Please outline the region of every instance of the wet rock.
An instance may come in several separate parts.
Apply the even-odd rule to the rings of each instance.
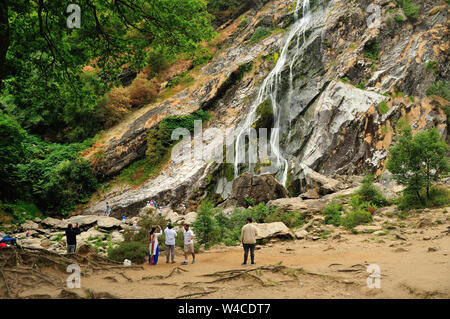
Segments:
[[[244,173],[234,180],[231,195],[224,204],[224,207],[237,206],[246,206],[246,199],[252,199],[254,205],[261,203],[266,203],[271,200],[288,197],[288,193],[285,187],[280,184],[272,175],[268,174],[256,175],[252,175],[248,173]]]

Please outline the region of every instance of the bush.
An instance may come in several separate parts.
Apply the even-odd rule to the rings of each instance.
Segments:
[[[357,194],[361,199],[363,201],[368,202],[376,206],[376,207],[380,207],[384,206],[388,204],[388,202],[379,189],[378,189],[373,185],[374,177],[373,175],[369,174],[367,174],[363,179],[362,186],[358,189]]]
[[[108,258],[119,262],[123,262],[125,258],[131,261],[136,264],[142,264],[147,260],[149,252],[149,246],[148,242],[146,243],[140,242],[136,242],[123,242],[118,244],[118,247],[108,249]]]
[[[139,227],[138,231],[134,231],[134,229],[126,229],[124,232],[124,242],[137,242],[148,243],[150,236],[149,234],[151,230],[152,226],[156,226],[158,225],[164,230],[168,223],[163,217],[158,214],[154,214],[150,215],[146,215],[142,216],[138,222]],[[160,246],[161,248],[165,241],[160,240]]]
[[[379,52],[380,50],[376,39],[372,39],[372,40],[367,41],[364,47],[364,56],[370,59],[375,62],[378,60],[379,56]]]
[[[389,107],[387,105],[386,101],[383,100],[378,106],[378,111],[382,114],[384,115],[385,114],[389,111]]]
[[[301,212],[297,211],[293,211],[285,212],[281,210],[276,210],[271,212],[265,217],[264,222],[266,223],[279,222],[283,222],[287,227],[291,228],[295,228],[300,227],[304,224],[305,220],[305,217]]]
[[[105,99],[100,103],[104,110],[104,124],[106,128],[110,127],[118,123],[126,114],[130,112],[131,102],[127,88],[119,87],[114,88],[107,94]]]
[[[155,83],[144,78],[144,74],[139,74],[137,78],[133,81],[128,90],[129,92],[129,96],[130,102],[132,107],[140,107],[144,105],[153,101],[158,91]]]
[[[418,199],[417,194],[410,192],[404,192],[400,198],[395,202],[400,210],[405,211],[413,209],[420,209],[430,207],[444,207],[449,206],[450,202],[450,193],[447,189],[434,186],[430,189],[429,193],[429,197],[426,196],[426,191],[422,189],[421,195],[422,201]]]
[[[402,8],[404,12],[407,17],[412,19],[416,19],[418,18],[418,14],[420,7],[419,5],[415,5],[414,1],[412,0],[397,0],[397,4]]]
[[[343,210],[343,206],[333,201],[331,201],[324,209],[322,212],[325,216],[324,223],[333,225],[337,227],[340,226],[341,222],[341,213]]]
[[[358,209],[351,212],[344,218],[342,220],[341,224],[348,229],[352,229],[358,225],[367,224],[372,222],[372,215],[368,212],[364,210],[360,209]]]
[[[214,217],[214,214],[217,213],[212,202],[208,201],[203,201],[197,213],[197,217],[195,221],[192,226],[195,235],[199,244],[204,246],[207,249],[221,240],[219,236],[220,232],[219,227],[217,221]]]
[[[447,100],[448,101],[450,101],[450,81],[444,80],[440,81],[438,81],[432,84],[426,91],[426,95],[429,96],[434,95],[439,96]]]
[[[251,37],[250,39],[250,43],[254,43],[263,39],[271,35],[272,31],[268,28],[262,27],[258,27],[254,32]]]

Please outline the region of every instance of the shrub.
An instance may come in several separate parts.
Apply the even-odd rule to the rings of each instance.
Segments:
[[[207,249],[216,243],[220,241],[219,235],[220,231],[218,226],[217,221],[214,217],[216,211],[212,202],[208,201],[203,201],[197,213],[197,217],[192,227],[197,239],[197,242],[202,245]]]
[[[397,0],[397,4],[402,8],[404,12],[407,17],[412,19],[416,19],[418,18],[418,14],[420,7],[419,5],[415,5],[415,4],[413,0]]]
[[[126,114],[130,112],[131,103],[128,91],[126,88],[121,87],[117,87],[112,89],[100,103],[104,110],[104,116],[105,127],[110,127],[118,123]]]
[[[119,243],[117,247],[108,249],[108,258],[122,263],[124,259],[129,259],[134,263],[139,264],[143,263],[147,260],[149,252],[149,247],[148,243],[138,242],[125,242]]]
[[[384,206],[388,203],[386,199],[380,191],[380,190],[373,185],[374,180],[374,176],[370,174],[367,174],[363,179],[362,186],[358,189],[357,193],[363,201],[372,203],[373,204],[378,207],[380,207]]]
[[[434,75],[435,74],[438,72],[439,68],[439,63],[437,61],[429,60],[427,62],[425,67],[427,71],[433,71]]]
[[[132,107],[140,107],[150,102],[154,99],[157,94],[157,88],[155,83],[144,78],[144,74],[141,73],[132,83],[129,88],[129,94],[130,102]]]
[[[367,41],[364,47],[364,55],[365,57],[370,59],[375,62],[378,60],[379,56],[379,47],[376,39],[372,39],[372,40]]]
[[[401,14],[396,14],[394,18],[395,20],[395,21],[399,22],[403,22],[407,19]]]
[[[263,39],[271,35],[272,31],[268,28],[264,27],[258,27],[254,32],[251,37],[250,39],[250,43],[254,43]]]
[[[322,212],[325,216],[324,223],[333,225],[337,227],[341,224],[341,213],[343,210],[343,206],[333,201],[331,201],[324,209]]]
[[[444,188],[433,186],[429,192],[429,197],[427,197],[425,189],[421,191],[421,196],[422,200],[419,200],[415,193],[406,191],[402,195],[396,202],[399,209],[403,211],[407,211],[413,209],[417,209],[429,207],[447,207],[450,203],[450,191]]]
[[[438,81],[432,84],[426,91],[426,95],[429,96],[434,95],[439,96],[447,100],[448,101],[450,101],[450,81],[444,80],[440,81]]]
[[[297,211],[291,211],[285,212],[281,210],[275,210],[268,214],[268,215],[264,220],[265,223],[278,222],[283,222],[287,227],[291,228],[295,228],[300,227],[304,224],[305,221],[305,217],[301,212]]]
[[[364,210],[360,209],[358,209],[349,213],[346,217],[342,219],[342,223],[341,224],[348,229],[352,229],[357,226],[359,225],[366,224],[372,222],[372,215],[368,212]]]

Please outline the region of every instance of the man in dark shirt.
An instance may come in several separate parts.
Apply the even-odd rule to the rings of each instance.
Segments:
[[[76,235],[79,235],[81,231],[80,231],[78,223],[77,223],[74,229],[72,226],[72,224],[69,224],[67,229],[66,230],[65,235],[66,233],[67,247],[67,253],[75,253],[76,249]]]

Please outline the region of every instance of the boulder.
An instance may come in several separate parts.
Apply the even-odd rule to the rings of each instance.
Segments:
[[[191,212],[187,214],[184,217],[184,224],[192,225],[195,221],[197,217],[197,213],[195,212]]]
[[[43,248],[41,245],[41,240],[42,239],[29,237],[22,240],[20,240],[19,244],[24,247],[27,248],[37,248],[41,249]]]
[[[376,231],[378,231],[382,229],[382,227],[374,225],[360,225],[358,226],[357,226],[353,229],[355,230],[359,233],[372,233]]]
[[[273,200],[268,202],[267,205],[269,207],[274,206],[285,211],[299,211],[306,214],[314,214],[322,211],[328,202],[323,200],[303,200],[299,197],[295,197],[291,198],[285,198]]]
[[[183,215],[180,215],[172,211],[166,215],[166,220],[170,222],[171,224],[175,224],[185,218],[184,217]]]
[[[77,238],[80,242],[84,242],[88,241],[89,238],[99,238],[104,239],[106,235],[105,234],[105,233],[99,231],[94,228],[90,228],[90,229],[84,232],[77,236]]]
[[[111,242],[117,243],[118,242],[123,242],[124,240],[124,238],[122,234],[118,231],[115,231],[111,233]]]
[[[51,217],[48,217],[41,221],[41,224],[47,227],[48,228],[52,228],[63,229],[67,228],[68,223],[66,222],[68,221],[56,219]]]
[[[64,221],[68,224],[72,224],[74,227],[77,223],[79,226],[80,227],[86,227],[93,226],[97,221],[98,216],[86,215],[78,215],[76,216],[70,217],[70,218],[66,220],[62,220]]]
[[[309,232],[304,229],[297,229],[294,234],[297,239],[305,239],[306,237],[309,233]]]
[[[98,216],[97,223],[98,227],[105,229],[115,228],[119,228],[122,223],[121,221],[113,217],[105,216]]]
[[[293,233],[290,230],[284,223],[280,222],[275,222],[271,223],[263,223],[259,224],[257,223],[253,224],[257,229],[257,234],[256,239],[264,239],[281,238],[294,239],[295,237]]]
[[[26,231],[29,230],[36,230],[40,227],[39,226],[36,222],[32,221],[28,221],[24,223],[21,226],[22,230]]]
[[[254,206],[260,203],[266,203],[271,200],[288,197],[288,192],[284,186],[282,185],[270,174],[252,175],[248,173],[244,173],[238,177],[233,182],[232,191],[229,197],[223,205],[224,207],[239,206],[246,206],[246,199],[252,198]]]
[[[336,192],[340,190],[340,183],[339,181],[325,176],[313,170],[305,165],[302,165],[303,173],[306,181],[306,185],[307,189],[312,190],[316,190],[320,195],[324,195]]]

